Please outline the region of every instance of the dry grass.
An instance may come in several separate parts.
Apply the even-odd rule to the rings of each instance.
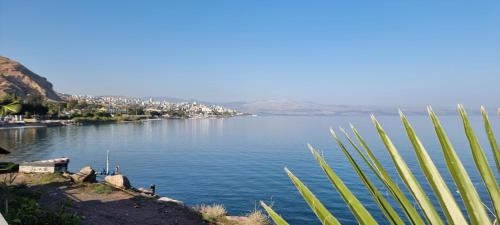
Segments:
[[[266,215],[260,211],[257,211],[257,210],[247,215],[247,220],[242,222],[241,225],[270,225],[269,220],[268,220]]]
[[[249,214],[244,217],[231,217],[227,216],[227,212],[222,204],[214,204],[212,205],[200,205],[193,208],[197,211],[200,212],[204,220],[214,225],[270,225],[269,221],[266,215],[260,211],[255,211]]]
[[[196,206],[195,209],[196,210],[202,214],[203,219],[209,222],[213,223],[226,218],[227,213],[223,205],[219,204],[207,205],[201,204],[203,205]]]
[[[61,174],[57,173],[46,173],[39,175],[34,175],[36,176],[40,176],[39,179],[35,180],[32,181],[31,184],[38,185],[43,185],[58,182],[65,182],[67,179],[62,176]]]

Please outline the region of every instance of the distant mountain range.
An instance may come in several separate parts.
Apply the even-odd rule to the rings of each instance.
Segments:
[[[50,100],[57,101],[61,100],[60,96],[53,89],[53,85],[45,78],[33,72],[21,64],[15,61],[5,57],[0,56],[0,98],[8,94],[15,95],[21,97],[26,97],[30,95],[38,95]]]
[[[140,99],[149,100],[174,102],[196,102],[209,105],[219,105],[236,110],[240,112],[244,112],[261,115],[279,115],[302,116],[310,115],[321,116],[344,115],[364,115],[372,113],[379,115],[395,115],[399,112],[397,107],[372,106],[357,106],[343,105],[323,104],[305,101],[279,100],[246,101],[223,103],[217,102],[201,101],[194,99],[188,99],[168,97],[157,97],[147,96]],[[37,95],[53,101],[59,101],[69,96],[55,92],[53,86],[47,79],[33,72],[21,64],[8,58],[0,56],[0,98],[7,94],[14,94],[20,97],[26,97],[30,95]],[[411,108],[405,107],[401,109],[408,114],[426,114],[425,108]],[[444,114],[456,114],[456,110],[452,109],[436,108],[435,111]]]
[[[426,107],[402,107],[374,106],[352,105],[344,105],[324,104],[307,101],[297,101],[282,99],[251,101],[223,102],[218,102],[202,101],[194,99],[189,99],[166,97],[154,97],[149,96],[140,98],[146,100],[151,99],[155,101],[182,102],[196,102],[209,105],[219,105],[242,112],[250,113],[260,115],[275,115],[298,116],[330,116],[353,115],[367,115],[371,114],[380,115],[398,115],[399,108],[409,115],[427,115]],[[451,115],[456,115],[456,110],[452,109],[438,107],[433,109],[440,114]]]
[[[326,104],[304,101],[282,100],[263,100],[261,101],[240,102],[226,103],[218,103],[224,106],[235,109],[239,111],[262,115],[276,115],[299,116],[324,116],[357,115],[367,115],[371,114],[380,115],[398,115],[398,109],[403,110],[406,114],[413,115],[428,115],[425,107],[399,107],[380,106],[358,105],[342,105]],[[433,109],[441,114],[451,114],[456,115],[456,110],[438,107]]]

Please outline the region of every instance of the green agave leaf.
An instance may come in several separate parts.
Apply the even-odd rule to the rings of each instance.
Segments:
[[[425,216],[430,224],[435,225],[442,225],[444,224],[435,208],[419,183],[394,145],[380,124],[373,115],[371,117],[372,121],[377,129],[380,137],[387,149],[396,167],[399,174],[410,191],[420,206]]]
[[[403,123],[407,132],[407,134],[414,148],[421,167],[427,179],[435,193],[438,199],[449,224],[460,225],[464,225],[468,224],[460,208],[456,202],[452,194],[431,158],[412,127],[406,116],[400,111],[399,112],[400,116]]]
[[[18,113],[21,109],[21,104],[18,102],[14,102],[3,106],[6,110],[11,112],[14,113]]]
[[[262,201],[260,201],[261,206],[264,208],[268,215],[269,215],[276,225],[289,225],[282,217],[275,212],[272,208],[267,205]]]
[[[416,209],[406,196],[396,184],[392,178],[391,178],[378,160],[368,146],[356,128],[352,124],[350,125],[358,141],[365,151],[370,159],[372,163],[366,163],[371,166],[370,167],[373,171],[385,185],[388,189],[392,195],[400,205],[411,224],[416,225],[420,225],[425,224],[424,220],[420,216]],[[361,156],[367,161],[366,157],[364,155],[356,145],[348,137],[348,139]]]
[[[470,144],[471,151],[476,165],[479,171],[488,191],[494,206],[497,218],[500,218],[500,190],[496,181],[496,179],[487,160],[483,150],[472,128],[464,107],[459,104],[458,109],[462,119],[465,132]]]
[[[326,208],[304,184],[290,171],[286,168],[285,169],[286,173],[287,173],[291,180],[310,207],[323,225],[340,225],[340,223]]]
[[[344,200],[360,224],[373,225],[378,224],[372,216],[355,196],[347,187],[343,182],[328,165],[316,150],[312,146],[308,144],[309,149],[320,164],[321,167],[327,175],[330,180],[335,187],[341,195]]]
[[[394,209],[390,204],[383,196],[380,192],[367,176],[362,170],[361,168],[356,162],[352,156],[338,138],[335,132],[330,127],[330,132],[341,149],[346,156],[358,175],[361,179],[378,205],[381,209],[385,216],[391,224],[396,225],[404,225],[404,221],[402,220]],[[342,133],[343,131],[346,136],[348,134],[341,128]]]
[[[428,111],[435,128],[436,133],[441,145],[449,171],[455,182],[465,205],[470,220],[473,225],[479,225],[492,224],[473,184],[468,174],[458,156],[444,130],[440,122],[432,108],[428,107]]]
[[[500,149],[498,145],[492,129],[489,120],[488,115],[486,111],[482,105],[481,108],[481,115],[482,113],[485,128],[490,144],[491,147],[495,158],[496,163],[497,171],[500,172]]]

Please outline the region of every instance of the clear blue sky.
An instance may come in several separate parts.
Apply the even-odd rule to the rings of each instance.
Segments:
[[[475,107],[482,104],[498,107],[500,102],[500,1],[238,1],[234,0],[222,1],[101,1],[22,1],[0,0],[0,54],[19,61],[54,83],[58,91],[69,93],[98,95],[109,94],[137,96],[170,96],[222,102],[244,100],[281,99],[304,100],[335,104],[366,105],[396,105],[417,106],[429,104],[447,106],[463,103]]]

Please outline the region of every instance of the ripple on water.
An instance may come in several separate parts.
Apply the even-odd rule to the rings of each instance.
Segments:
[[[74,171],[89,164],[98,169],[105,168],[106,149],[110,149],[112,165],[119,164],[121,169],[131,180],[134,186],[148,187],[152,183],[156,184],[159,194],[178,199],[192,205],[204,203],[223,203],[231,214],[245,214],[255,209],[260,199],[269,203],[292,224],[320,224],[283,171],[283,167],[287,166],[306,184],[343,224],[357,224],[343,200],[332,186],[306,147],[306,143],[310,143],[321,152],[334,170],[374,216],[384,224],[383,215],[329,134],[328,127],[341,125],[347,128],[349,122],[354,123],[391,175],[402,186],[391,160],[367,117],[341,117],[242,117],[220,120],[173,120],[155,121],[139,124],[114,124],[76,127],[59,127],[43,129],[0,130],[1,145],[13,151],[9,158],[16,161],[44,159],[63,156],[71,157],[70,169]],[[418,163],[398,117],[378,117],[419,180],[423,181],[425,190],[431,192],[419,168]],[[409,117],[427,149],[448,182],[452,181],[446,169],[439,144],[434,136],[432,125],[426,117]],[[443,117],[442,121],[452,141],[471,174],[473,181],[481,187],[481,181],[474,166],[461,126],[456,117]],[[370,177],[388,197],[388,193],[372,173]],[[479,117],[472,117],[472,121],[478,131],[482,125]],[[487,141],[482,132],[477,133],[486,149]],[[500,130],[498,121],[492,121],[494,130]],[[491,150],[486,152],[493,165]],[[480,194],[487,197],[487,192],[480,188]],[[353,150],[349,149],[356,159],[360,160]],[[368,167],[361,165],[365,171],[369,171]]]

